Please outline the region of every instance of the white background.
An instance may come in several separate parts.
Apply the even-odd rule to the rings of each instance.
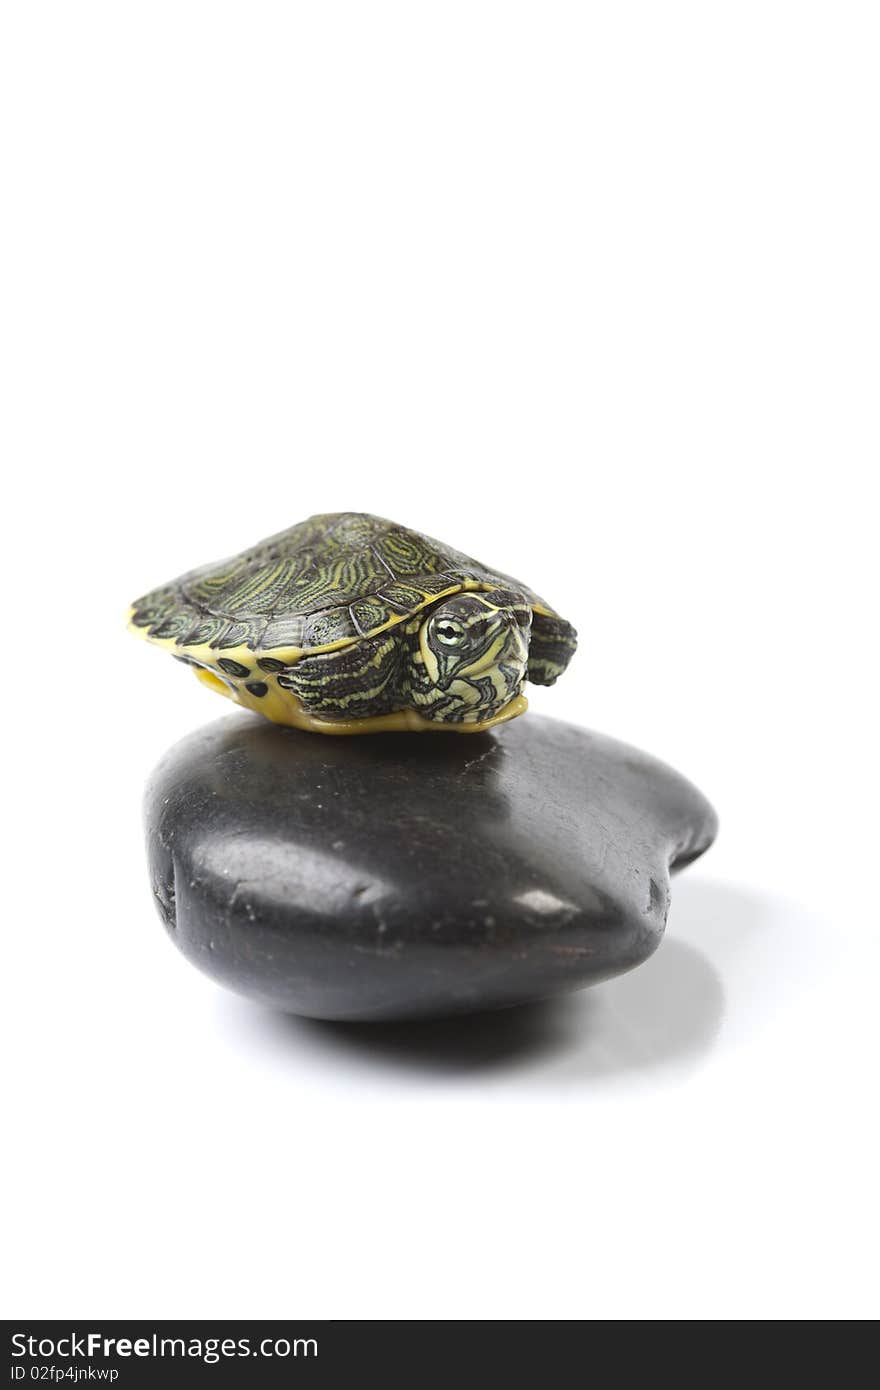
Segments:
[[[848,3],[281,3],[34,3],[4,6],[0,46],[5,645],[4,1021],[10,1094],[5,1142],[7,1316],[366,1316],[721,1319],[867,1317],[877,1314],[877,532],[880,53],[877,6]],[[167,744],[227,710],[182,668],[124,634],[123,613],[133,595],[321,509],[386,513],[522,576],[560,606],[581,631],[579,656],[557,689],[533,691],[533,708],[613,733],[670,760],[709,793],[723,820],[718,847],[675,883],[667,939],[652,961],[630,976],[540,1010],[415,1029],[344,1029],[276,1017],[198,976],[166,941],[149,895],[139,821],[143,782]]]

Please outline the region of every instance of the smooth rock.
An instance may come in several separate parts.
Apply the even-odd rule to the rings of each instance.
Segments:
[[[172,748],[152,777],[145,811],[153,894],[170,935],[187,957],[216,980],[260,1002],[315,1018],[377,1020],[438,1016],[508,1006],[579,988],[636,966],[654,952],[663,935],[669,900],[669,873],[703,853],[716,835],[716,815],[701,793],[669,767],[612,739],[532,714],[483,735],[415,734],[333,738],[270,725],[254,716],[238,714],[209,725]]]

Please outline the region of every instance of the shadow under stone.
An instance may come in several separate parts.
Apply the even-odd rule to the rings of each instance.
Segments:
[[[578,993],[511,1008],[448,1019],[409,1022],[373,1023],[320,1021],[272,1011],[249,1011],[249,1023],[257,1028],[262,1045],[335,1066],[343,1059],[347,1068],[428,1078],[464,1077],[470,1074],[541,1072],[557,1083],[584,1083],[694,1060],[711,1050],[723,1014],[724,997],[720,979],[708,960],[692,946],[669,940],[648,963],[608,984]]]

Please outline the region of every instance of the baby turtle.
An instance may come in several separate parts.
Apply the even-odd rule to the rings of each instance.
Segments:
[[[387,520],[358,512],[317,515],[226,561],[197,569],[135,601],[130,614],[130,628],[193,667],[204,684],[279,723],[331,734],[436,729],[476,732],[521,714],[528,705],[520,690],[525,680],[550,686],[566,668],[576,647],[576,630],[527,587],[432,539]]]

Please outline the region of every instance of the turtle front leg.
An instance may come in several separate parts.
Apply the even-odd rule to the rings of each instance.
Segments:
[[[393,628],[372,638],[356,642],[339,650],[306,656],[277,674],[278,685],[294,695],[305,713],[317,720],[354,722],[391,713],[400,708],[402,701],[398,687],[401,667],[399,641]]]
[[[560,617],[535,612],[530,637],[527,679],[534,684],[549,686],[565,671],[577,647],[577,632],[571,625]]]

